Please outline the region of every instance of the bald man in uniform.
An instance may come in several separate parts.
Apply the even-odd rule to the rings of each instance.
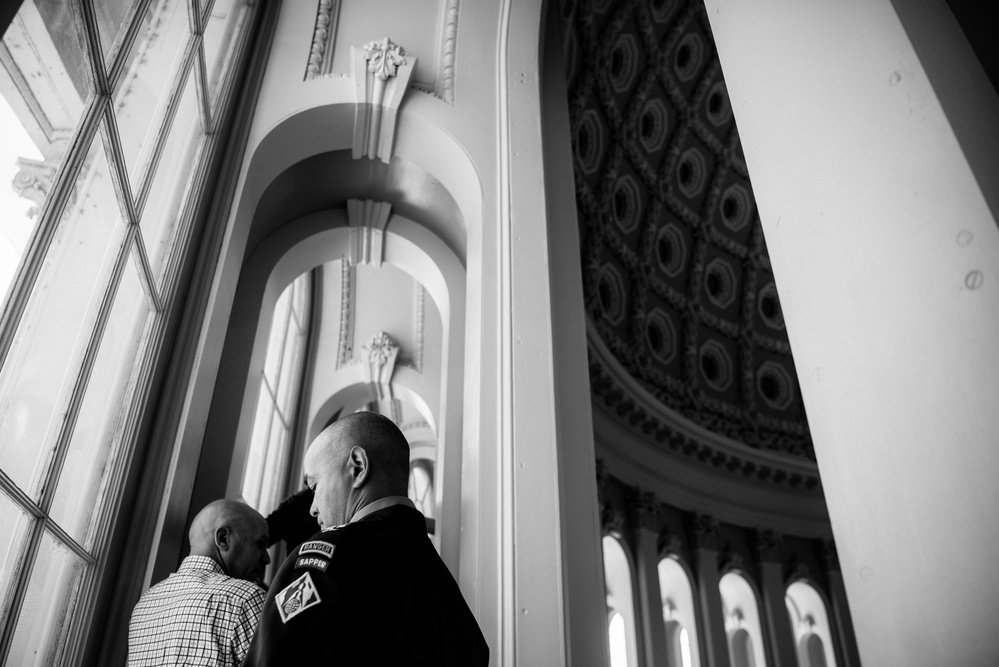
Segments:
[[[391,420],[375,413],[363,412],[346,416],[325,429],[310,445],[304,461],[305,483],[315,492],[311,510],[321,530],[291,553],[273,580],[246,664],[256,667],[296,664],[310,665],[411,665],[469,667],[488,665],[488,646],[457,585],[427,536],[425,519],[408,498],[409,448],[406,438]]]
[[[128,666],[132,667],[182,665],[238,667],[242,665],[257,625],[265,597],[264,591],[253,582],[261,579],[270,560],[267,550],[268,530],[265,519],[246,504],[231,500],[218,500],[207,505],[193,520],[189,533],[191,552],[176,572],[144,593],[134,609],[129,626]]]

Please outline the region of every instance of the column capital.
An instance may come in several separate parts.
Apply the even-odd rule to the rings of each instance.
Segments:
[[[827,572],[833,571],[840,572],[840,567],[836,545],[834,541],[831,537],[821,539],[820,559],[824,570]]]
[[[783,538],[779,532],[768,529],[757,529],[752,532],[752,543],[754,554],[758,562],[765,563],[780,563],[782,554]]]
[[[664,525],[660,531],[657,540],[657,548],[660,558],[669,555],[679,555],[681,547],[682,541],[680,537],[674,533],[669,525]]]
[[[627,507],[630,521],[633,527],[647,529],[653,531],[658,531],[658,526],[661,514],[661,506],[658,498],[654,492],[642,491],[639,487],[635,487],[627,496]]]
[[[691,543],[695,549],[707,549],[717,551],[719,540],[719,525],[717,519],[712,515],[696,513],[686,514],[685,519]]]

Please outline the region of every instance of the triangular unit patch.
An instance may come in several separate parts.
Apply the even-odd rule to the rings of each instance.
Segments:
[[[319,604],[321,599],[310,575],[306,572],[277,594],[275,600],[282,622],[286,623],[291,619],[311,607]]]

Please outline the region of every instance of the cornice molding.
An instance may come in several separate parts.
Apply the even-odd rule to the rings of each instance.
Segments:
[[[696,424],[664,405],[627,372],[603,342],[589,320],[587,326],[591,390],[594,400],[599,400],[616,415],[619,421],[638,434],[649,445],[705,466],[762,482],[790,488],[809,495],[819,495],[821,491],[817,465],[805,459],[770,451],[753,449],[742,443],[714,433]]]
[[[316,20],[305,77],[306,81],[329,75],[332,63],[333,45],[338,24],[340,4],[340,0],[320,0],[318,7]]]

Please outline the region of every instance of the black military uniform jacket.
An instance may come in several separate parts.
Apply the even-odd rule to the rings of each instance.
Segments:
[[[360,520],[336,529],[318,533],[295,549],[280,568],[272,584],[245,664],[257,667],[295,665],[413,665],[471,667],[488,664],[488,646],[453,577],[427,537],[424,515],[406,505],[395,505],[374,512]]]

